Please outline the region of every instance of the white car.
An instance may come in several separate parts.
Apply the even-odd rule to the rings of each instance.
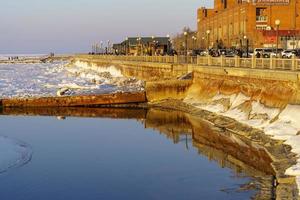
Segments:
[[[296,51],[294,50],[284,50],[282,53],[282,58],[292,58],[293,55],[296,55]]]

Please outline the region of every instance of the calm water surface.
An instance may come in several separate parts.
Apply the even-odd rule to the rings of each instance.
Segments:
[[[241,185],[249,182],[250,178],[241,174],[237,175],[231,168],[221,168],[218,163],[199,153],[199,149],[193,146],[191,136],[183,134],[176,137],[176,142],[168,136],[152,129],[145,129],[145,123],[135,120],[92,118],[68,118],[62,121],[52,117],[28,117],[0,116],[0,135],[20,140],[30,145],[33,151],[32,160],[24,166],[9,171],[0,175],[0,198],[14,200],[66,200],[133,199],[248,199],[255,194],[255,190],[239,191]]]

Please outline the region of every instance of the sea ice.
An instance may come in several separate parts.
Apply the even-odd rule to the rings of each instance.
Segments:
[[[31,160],[32,152],[31,148],[27,145],[26,144],[16,140],[10,139],[6,137],[0,137],[0,173],[2,173],[12,168],[21,166],[25,164]]]
[[[16,97],[20,98],[27,97],[56,96],[58,91],[65,89],[71,90],[67,95],[111,93],[118,91],[130,92],[143,90],[143,83],[136,80],[132,81],[128,81],[129,79],[122,76],[121,72],[112,66],[100,68],[95,66],[82,65],[82,63],[78,63],[73,65],[68,65],[64,62],[57,62],[53,63],[23,64],[0,64],[0,98],[12,98]]]

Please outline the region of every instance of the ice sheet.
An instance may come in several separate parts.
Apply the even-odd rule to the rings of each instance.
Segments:
[[[77,65],[65,65],[68,63],[62,62],[55,62],[57,63],[31,64],[0,64],[0,98],[27,97],[56,96],[58,90],[65,88],[67,88],[71,91],[68,95],[87,94],[92,94],[111,93],[119,91],[126,91],[126,92],[143,90],[143,82],[137,80],[133,78],[129,79],[122,76],[121,72],[117,71],[115,67],[109,66],[100,70],[99,67],[92,67]]]

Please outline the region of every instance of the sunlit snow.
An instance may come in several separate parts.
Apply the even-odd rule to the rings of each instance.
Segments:
[[[289,105],[284,109],[281,112],[280,109],[267,107],[257,101],[252,101],[251,105],[251,110],[250,115],[244,112],[236,107],[251,99],[242,94],[228,96],[219,94],[212,98],[211,103],[202,103],[192,98],[186,98],[185,102],[192,104],[199,108],[213,112],[221,115],[233,118],[242,123],[248,124],[250,126],[263,130],[266,134],[271,136],[275,139],[284,140],[284,142],[292,147],[292,151],[298,155],[299,159],[297,164],[286,171],[286,175],[296,176],[297,183],[299,188],[300,188],[300,122],[300,105]],[[222,104],[216,104],[212,102],[216,101],[221,99],[230,99],[231,106],[227,111]],[[266,118],[251,118],[251,116],[258,116],[263,114]]]
[[[129,79],[122,76],[120,72],[114,73],[118,71],[113,66],[109,67],[105,70],[99,71],[99,69],[93,68],[88,68],[87,66],[73,65],[65,65],[68,63],[60,62],[54,63],[22,64],[0,64],[0,98],[25,97],[57,96],[57,91],[65,88],[69,89],[67,95],[90,94],[95,94],[110,93],[122,91],[134,91],[143,90],[143,83],[133,78]]]

